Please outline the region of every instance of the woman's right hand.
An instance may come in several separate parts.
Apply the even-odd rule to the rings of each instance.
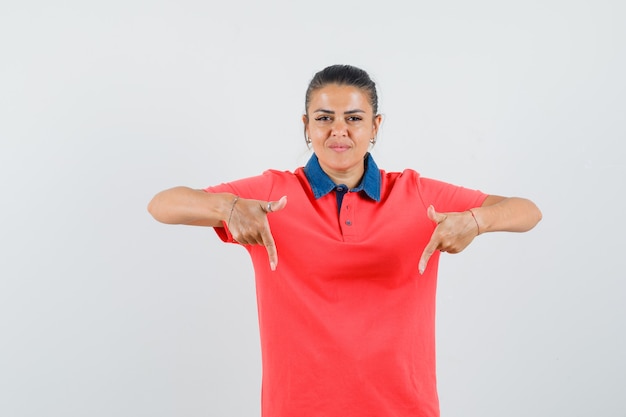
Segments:
[[[264,245],[268,254],[271,271],[275,270],[278,262],[278,256],[274,240],[267,217],[269,213],[277,212],[283,209],[287,203],[287,197],[283,196],[277,201],[268,202],[262,200],[244,199],[235,197],[226,221],[226,223],[231,235],[236,242],[246,245]]]
[[[181,224],[214,227],[222,227],[225,221],[234,240],[242,244],[259,244],[265,246],[268,253],[271,269],[275,270],[278,260],[276,248],[267,217],[268,213],[282,210],[286,206],[287,200],[286,195],[277,201],[269,202],[261,200],[241,199],[230,193],[208,193],[203,190],[192,189],[188,187],[180,186],[162,191],[155,195],[148,205],[148,210],[155,219],[165,224]]]

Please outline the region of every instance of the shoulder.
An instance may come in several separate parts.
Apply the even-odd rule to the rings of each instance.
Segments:
[[[302,168],[300,167],[293,171],[284,170],[270,169],[263,171],[262,175],[277,178],[289,178],[293,177],[297,175],[297,172],[302,170]]]
[[[380,171],[383,182],[387,182],[389,184],[394,184],[399,181],[406,182],[412,182],[417,183],[421,177],[420,173],[412,169],[405,169],[402,171],[394,171],[388,172],[381,169]]]
[[[270,169],[263,172],[261,176],[267,181],[278,183],[282,183],[297,182],[301,178],[306,178],[303,168],[299,167],[293,171]]]
[[[217,193],[222,192],[229,192],[245,198],[268,199],[268,195],[274,190],[278,188],[289,188],[290,184],[298,184],[296,172],[284,171],[269,169],[264,171],[259,175],[242,178],[212,186],[205,188],[205,191]]]
[[[381,169],[381,177],[391,183],[399,182],[412,183],[419,189],[427,188],[431,189],[446,188],[450,187],[455,188],[460,187],[457,185],[433,178],[422,176],[418,171],[408,168],[401,171],[395,172],[387,172]]]
[[[386,193],[397,192],[402,192],[414,195],[426,206],[433,204],[436,207],[449,208],[449,211],[461,211],[466,207],[474,207],[480,204],[481,200],[487,195],[478,190],[470,189],[459,185],[428,177],[423,176],[418,172],[412,169],[406,169],[400,172],[386,172],[381,170],[383,188]]]
[[[406,169],[402,171],[394,171],[388,172],[384,170],[380,170],[381,178],[381,198],[386,198],[392,195],[414,196],[410,198],[416,198],[419,193],[419,187],[420,175],[417,171],[410,169]]]
[[[295,179],[300,168],[294,171],[285,171],[273,169],[268,169],[262,172],[261,174],[253,176],[241,178],[230,182],[230,184],[239,184],[250,183],[254,184],[263,183],[269,183],[277,181]]]

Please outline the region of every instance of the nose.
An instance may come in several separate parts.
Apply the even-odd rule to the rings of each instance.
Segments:
[[[347,124],[344,119],[338,118],[337,118],[332,125],[332,135],[335,136],[346,136],[347,134]]]

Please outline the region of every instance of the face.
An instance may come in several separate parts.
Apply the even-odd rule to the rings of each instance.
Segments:
[[[336,183],[342,183],[354,188],[359,182],[364,172],[364,157],[369,149],[371,139],[375,138],[382,118],[380,115],[374,115],[367,93],[356,87],[351,86],[331,84],[313,92],[311,96],[307,115],[303,116],[306,134],[309,139],[322,168]]]

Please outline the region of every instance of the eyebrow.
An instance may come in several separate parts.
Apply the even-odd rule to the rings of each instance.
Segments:
[[[320,109],[315,110],[314,113],[318,113],[335,114],[335,112],[334,111],[320,108]],[[352,109],[354,110],[349,110],[343,113],[344,114],[350,114],[361,113],[365,113],[365,111],[360,109]]]

